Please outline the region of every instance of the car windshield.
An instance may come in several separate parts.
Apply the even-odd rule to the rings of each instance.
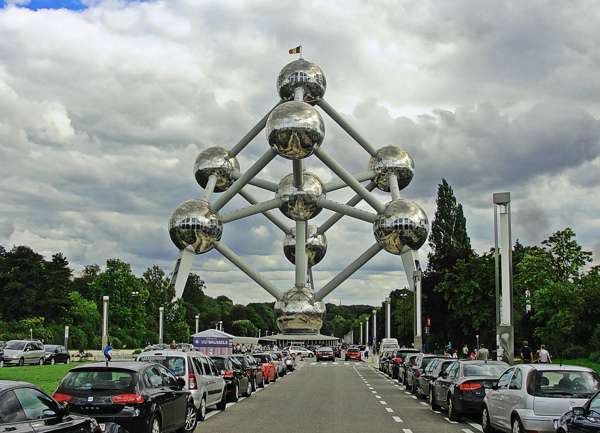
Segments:
[[[258,359],[261,363],[267,363],[271,362],[271,358],[266,355],[254,355],[254,357]]]
[[[174,356],[152,355],[144,355],[139,357],[139,361],[146,362],[153,362],[161,364],[169,370],[176,376],[182,377],[186,375],[186,359],[182,356]]]
[[[226,366],[225,360],[224,358],[214,357],[215,358],[211,358],[213,362],[217,369],[218,370],[223,370],[223,371],[228,369]]]
[[[599,393],[590,401],[589,408],[590,411],[594,411],[597,415],[595,416],[600,416],[600,393]]]
[[[243,356],[233,356],[232,358],[236,360],[244,367],[248,366],[248,362],[246,360]]]
[[[280,359],[280,355],[277,353],[272,353],[271,355],[273,359],[278,360]]]
[[[549,397],[565,397],[588,398],[593,394],[600,389],[600,382],[597,376],[593,373],[586,371],[543,370],[536,372],[534,384],[534,388],[531,393],[536,396]]]
[[[59,388],[63,391],[79,392],[98,391],[105,391],[123,393],[131,393],[135,392],[135,373],[122,370],[109,370],[105,369],[97,370],[91,369],[89,370],[82,370],[70,371],[63,380]]]
[[[421,368],[423,369],[429,365],[435,358],[434,358],[428,357],[430,358],[424,358],[422,359]]]
[[[9,341],[6,345],[5,349],[12,350],[23,350],[26,344],[26,342],[18,341]]]
[[[44,350],[48,352],[52,352],[56,350],[59,347],[55,345],[44,345]]]
[[[464,369],[464,377],[477,376],[489,376],[498,378],[509,366],[503,363],[499,364],[493,363],[479,363],[475,364],[465,364]]]

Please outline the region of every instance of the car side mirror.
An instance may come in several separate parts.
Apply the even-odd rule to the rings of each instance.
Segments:
[[[61,419],[69,415],[69,409],[68,404],[62,404],[60,403],[57,405],[56,414],[60,420]]]
[[[177,384],[177,389],[180,390],[184,389],[185,387],[185,381],[182,377],[178,377],[176,378]]]
[[[498,383],[494,383],[491,388],[491,389],[495,391],[499,389]]]
[[[583,417],[586,415],[586,411],[584,407],[573,407],[572,410],[574,416],[579,417]]]

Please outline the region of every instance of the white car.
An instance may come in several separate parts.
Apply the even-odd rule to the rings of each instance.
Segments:
[[[586,402],[594,393],[600,389],[600,379],[594,371],[588,368],[573,366],[545,364],[524,364],[511,367],[501,375],[497,383],[490,388],[486,389],[482,409],[482,423],[483,431],[487,433],[495,431],[518,433],[533,431],[544,433],[554,432],[554,421],[560,419],[562,415],[573,407],[584,406]]]
[[[301,358],[314,357],[314,353],[311,351],[301,346],[289,346],[287,350],[292,356],[300,356]]]

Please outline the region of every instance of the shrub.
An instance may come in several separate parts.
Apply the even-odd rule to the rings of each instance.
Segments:
[[[137,355],[142,353],[142,350],[138,348],[139,349],[135,349],[133,352],[134,355]]]
[[[561,352],[558,353],[559,357],[566,359],[574,359],[586,357],[587,353],[587,351],[584,347],[576,345],[574,345],[565,349]]]
[[[600,351],[595,351],[597,352],[592,352],[589,357],[589,359],[593,362],[600,363]]]

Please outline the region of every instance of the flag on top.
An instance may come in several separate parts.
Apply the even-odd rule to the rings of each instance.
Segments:
[[[301,50],[302,46],[300,45],[294,48],[289,49],[289,53],[290,55],[297,54],[301,54]]]

